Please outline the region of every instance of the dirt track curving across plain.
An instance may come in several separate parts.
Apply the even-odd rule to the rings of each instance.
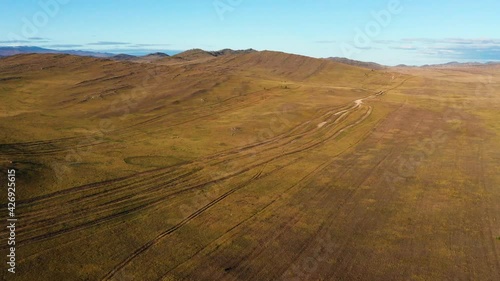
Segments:
[[[471,82],[474,72],[463,81],[440,80],[421,70],[399,74],[389,69],[373,70],[269,51],[179,62],[167,60],[147,64],[47,55],[31,55],[1,60],[0,77],[5,85],[2,91],[17,89],[16,95],[0,96],[8,106],[18,105],[20,114],[2,116],[5,132],[0,147],[0,165],[13,165],[19,172],[18,220],[17,235],[19,280],[33,280],[33,272],[41,280],[94,280],[498,280],[500,276],[499,178],[500,116],[492,106],[499,97],[490,93],[471,95],[477,85]],[[129,106],[122,116],[111,109],[124,100]],[[103,120],[113,125],[95,135],[84,132],[96,132]],[[28,94],[44,85],[50,89],[36,96]],[[26,72],[29,65],[45,66],[45,70]],[[64,167],[59,174],[51,168],[55,161]],[[50,125],[46,132],[26,124]],[[490,87],[497,92],[500,86],[495,84]]]

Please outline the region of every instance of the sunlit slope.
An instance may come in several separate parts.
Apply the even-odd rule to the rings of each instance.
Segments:
[[[44,178],[53,182],[55,163],[63,164],[64,176],[58,176],[59,181],[93,182],[92,178],[75,176],[78,172],[90,173],[101,179],[130,173],[148,167],[126,163],[127,158],[154,155],[175,159],[174,163],[254,141],[269,134],[269,124],[286,109],[287,117],[286,124],[290,126],[308,118],[320,108],[341,104],[372,94],[373,90],[366,89],[367,70],[327,61],[275,52],[260,52],[247,54],[221,56],[209,62],[202,61],[171,65],[143,64],[65,55],[22,55],[3,59],[1,64],[2,94],[2,157],[7,161],[28,161],[41,188],[30,191],[30,196],[59,189],[57,184],[42,188]],[[383,74],[371,74],[374,78],[387,83]],[[85,169],[72,169],[72,165],[85,165]],[[114,169],[104,168],[110,164]],[[322,80],[320,76],[329,77]]]
[[[15,56],[0,60],[1,139],[0,166],[18,168],[18,211],[19,215],[18,252],[19,280],[204,280],[493,280],[499,279],[500,187],[500,130],[498,70],[484,67],[478,72],[430,70],[400,71],[396,69],[373,70],[320,59],[267,51],[211,56],[167,57],[150,63],[126,62],[68,56],[40,55]],[[453,71],[462,72],[461,77],[442,79]]]

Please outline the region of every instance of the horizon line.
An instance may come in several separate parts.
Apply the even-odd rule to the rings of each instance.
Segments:
[[[268,50],[270,49],[261,50],[252,48],[240,49],[236,49],[228,48],[209,50],[201,48],[177,49],[128,49],[113,49],[105,50],[89,48],[82,49],[48,48],[35,45],[26,45],[4,46],[0,45],[0,49],[5,48],[36,48],[44,50],[60,52],[64,54],[65,52],[85,52],[106,55],[109,57],[99,57],[102,58],[107,58],[119,55],[129,55],[135,57],[141,57],[150,55],[156,53],[164,53],[170,56],[174,56],[178,54],[192,50],[199,50],[207,52],[216,52],[225,50],[238,51],[253,50],[257,52],[262,52],[266,51],[289,54],[317,59],[347,59],[356,62],[377,64],[386,67],[393,67],[404,66],[411,67],[434,66],[453,64],[470,64],[483,65],[500,64],[500,59],[496,60],[487,60],[483,61],[471,60],[454,60],[443,63],[406,64],[402,63],[393,65],[385,64],[374,61],[367,61],[355,59],[347,57],[332,56],[326,57],[317,57],[303,54],[287,52],[278,50]],[[0,55],[0,57],[6,57],[25,54],[45,54],[35,52],[31,53],[28,52],[24,53],[20,53],[9,55]],[[67,55],[86,56],[84,55],[66,53]],[[172,54],[167,54],[166,52],[170,52]],[[88,55],[90,57],[94,57],[96,56]]]

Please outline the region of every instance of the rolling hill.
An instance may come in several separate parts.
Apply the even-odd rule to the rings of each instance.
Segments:
[[[380,70],[388,67],[381,65],[377,63],[371,62],[364,62],[355,60],[347,59],[349,58],[335,57],[331,57],[326,59],[350,65],[356,66],[373,69],[376,70]]]
[[[3,179],[8,168],[16,168],[18,230],[16,236],[18,280],[361,280],[368,276],[370,280],[499,280],[500,226],[500,175],[500,113],[500,69],[493,65],[441,68],[393,68],[342,60],[319,59],[273,51],[205,51],[197,49],[170,56],[155,54],[145,57],[120,56],[101,58],[63,54],[17,54],[0,59],[0,174]],[[0,279],[8,279],[8,272],[2,271]],[[7,207],[6,198],[2,197],[2,207]],[[0,248],[7,253],[6,242]],[[0,235],[8,237],[5,228]]]

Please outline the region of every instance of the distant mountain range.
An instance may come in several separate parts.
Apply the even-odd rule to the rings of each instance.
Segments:
[[[114,60],[125,61],[142,61],[146,60],[148,61],[161,59],[170,57],[169,55],[161,52],[156,52],[143,56],[137,56],[126,54],[122,54],[114,55],[110,58]]]
[[[239,50],[225,49],[217,51],[207,51],[200,49],[191,49],[173,56],[173,57],[182,59],[187,60],[193,60],[203,58],[211,58],[226,55],[242,54],[258,52],[255,50],[251,49],[243,50]]]
[[[216,57],[224,55],[243,54],[258,52],[253,49],[239,50],[225,49],[217,51],[207,51],[200,49],[193,49],[182,52],[172,56],[161,52],[157,52],[142,56],[138,56],[127,54],[116,54],[103,52],[76,50],[57,50],[44,48],[33,46],[17,46],[15,47],[0,47],[0,57],[12,56],[12,55],[36,53],[63,54],[67,54],[81,56],[86,56],[103,58],[107,58],[124,61],[150,61],[162,59],[170,57],[178,59],[189,60],[196,60],[202,58],[207,58]],[[328,57],[327,60],[360,67],[378,70],[387,68],[388,67],[374,62],[366,62],[354,60],[342,57]],[[464,63],[456,62],[451,62],[443,64],[424,65],[419,67],[437,67],[472,66],[491,65],[500,64],[499,62],[488,62],[484,63],[474,62],[468,62]],[[395,67],[418,67],[401,64]]]
[[[428,65],[428,64],[421,66],[422,67],[447,67],[466,66],[476,66],[491,65],[500,64],[500,62],[491,62],[493,61],[483,63],[479,62],[466,62],[462,63],[458,62],[454,61],[456,62],[451,62],[443,64]]]
[[[68,54],[81,56],[104,57],[110,57],[115,55],[110,53],[94,52],[90,51],[72,50],[55,50],[32,46],[20,46],[18,47],[0,47],[0,56],[10,56],[19,54],[36,53],[47,53],[64,54]]]
[[[72,55],[96,57],[105,58],[109,58],[119,60],[130,61],[146,59],[152,60],[170,57],[169,55],[161,52],[157,52],[142,56],[136,56],[128,54],[115,54],[111,53],[90,51],[72,50],[57,50],[44,48],[33,46],[21,46],[17,47],[0,47],[0,57],[11,56],[13,55],[37,53],[44,54],[68,54]],[[180,53],[174,56],[174,57],[187,60],[197,59],[203,57],[215,57],[223,55],[258,52],[252,49],[244,50],[237,50],[225,49],[217,51],[206,51],[199,49],[192,49]]]

